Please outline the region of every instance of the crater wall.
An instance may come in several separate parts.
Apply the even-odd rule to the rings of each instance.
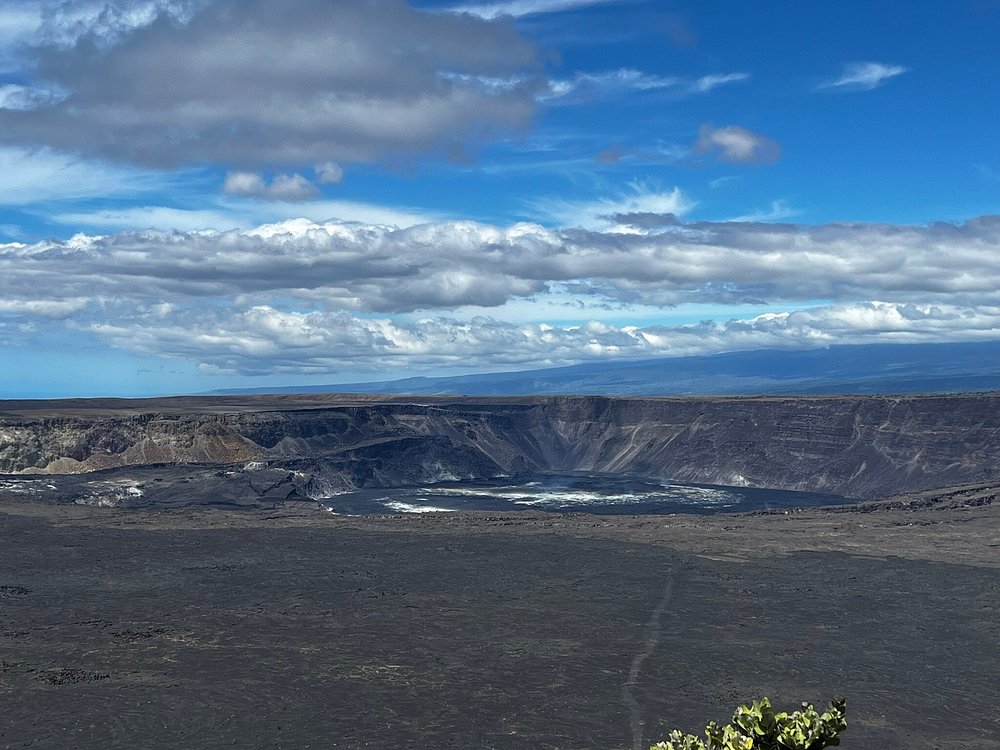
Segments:
[[[941,396],[774,398],[661,398],[550,397],[517,399],[387,398],[324,396],[161,399],[142,401],[0,402],[0,474],[75,474],[116,468],[172,464],[223,465],[241,470],[280,469],[293,474],[297,493],[312,497],[361,486],[388,486],[441,479],[487,477],[549,470],[626,473],[682,481],[829,492],[860,499],[1000,479],[1000,393]]]

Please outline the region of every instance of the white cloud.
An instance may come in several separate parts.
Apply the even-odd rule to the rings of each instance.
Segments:
[[[137,232],[96,236],[78,235],[70,240],[0,245],[0,300],[37,299],[41,289],[46,299],[111,298],[166,301],[188,298],[253,299],[258,305],[279,298],[310,305],[388,313],[415,310],[446,310],[465,305],[496,306],[567,287],[587,303],[672,305],[690,302],[749,303],[825,299],[842,301],[885,299],[897,302],[974,305],[1000,303],[1000,218],[986,217],[961,225],[937,224],[926,227],[857,224],[808,226],[785,224],[680,222],[673,213],[685,207],[679,193],[637,194],[628,199],[591,204],[589,212],[605,212],[608,225],[622,216],[661,220],[633,224],[630,233],[577,229],[555,230],[528,223],[503,228],[466,221],[425,223],[406,228],[364,223],[316,223],[303,219],[277,223],[246,231]]]
[[[267,188],[266,197],[273,200],[292,202],[311,200],[318,196],[318,191],[314,184],[300,174],[295,173],[291,175],[282,174],[275,177]]]
[[[891,79],[907,72],[909,69],[903,66],[874,62],[856,62],[845,65],[839,78],[821,86],[821,88],[836,88],[865,91],[875,89]]]
[[[498,2],[485,2],[459,5],[451,8],[452,12],[459,13],[464,13],[487,19],[494,19],[504,17],[512,17],[516,18],[533,15],[570,11],[591,6],[604,5],[616,5],[625,4],[633,0],[502,0]]]
[[[670,346],[674,353],[704,353],[763,348],[804,348],[837,344],[942,342],[951,341],[980,341],[996,339],[1000,334],[1000,306],[964,307],[944,304],[940,305],[871,301],[850,304],[832,305],[726,321],[671,328],[646,328],[643,335],[656,347]],[[686,351],[678,351],[684,336],[690,337]]]
[[[694,78],[679,76],[660,76],[629,68],[622,68],[603,72],[577,73],[572,79],[558,79],[550,81],[548,89],[539,94],[539,100],[551,104],[574,104],[623,96],[629,93],[670,90],[680,94],[700,94],[707,93],[720,86],[735,82],[746,80],[750,77],[748,73],[715,74]]]
[[[90,211],[68,211],[48,217],[61,224],[91,229],[120,231],[153,229],[165,231],[236,230],[247,230],[269,222],[282,222],[301,218],[311,222],[342,221],[401,227],[408,227],[433,221],[439,217],[433,214],[413,209],[383,206],[358,202],[317,200],[306,203],[266,203],[251,199],[244,200],[235,198],[223,202],[212,208],[186,209],[153,205],[114,209],[98,209]]]
[[[260,174],[247,172],[229,172],[224,182],[223,191],[229,195],[272,201],[293,202],[307,201],[316,198],[319,194],[316,186],[300,174],[278,175],[269,184]]]
[[[780,158],[781,152],[780,146],[772,140],[736,125],[731,125],[718,128],[710,124],[702,124],[694,149],[697,153],[714,154],[724,161],[732,163],[755,164],[774,162]]]
[[[83,298],[60,300],[16,300],[0,299],[0,315],[9,314],[14,314],[22,316],[38,316],[46,318],[63,319],[80,312],[86,307],[90,300]]]
[[[328,161],[322,164],[316,165],[315,170],[317,177],[317,181],[321,184],[338,184],[342,181],[344,174],[342,167],[336,163]]]
[[[90,329],[116,346],[151,355],[175,357],[199,362],[213,370],[251,375],[275,373],[303,374],[344,370],[377,372],[447,366],[512,367],[556,366],[586,361],[703,354],[759,348],[812,348],[834,344],[901,343],[990,340],[1000,335],[1000,308],[970,308],[867,302],[681,326],[619,326],[592,320],[582,324],[510,323],[483,316],[462,321],[447,317],[424,317],[412,321],[364,318],[344,313],[290,312],[262,306],[175,317],[150,312],[124,325],[96,324]]]
[[[732,73],[728,74],[720,74],[706,75],[694,80],[691,85],[691,89],[698,93],[707,93],[720,86],[726,85],[730,83],[746,81],[751,77],[749,73]]]
[[[502,227],[466,222],[437,222],[402,228],[372,224],[314,223],[304,219],[277,223],[246,231],[160,231],[76,236],[66,241],[0,244],[0,312],[8,340],[72,328],[91,331],[118,346],[145,353],[183,357],[215,368],[243,372],[304,372],[389,366],[436,366],[473,361],[480,366],[557,364],[603,358],[702,353],[743,348],[822,345],[871,341],[958,341],[1000,338],[1000,217],[983,217],[959,225],[791,224],[681,222],[668,213],[634,212],[630,232],[547,229],[531,223]],[[650,325],[650,309],[691,303],[758,306],[777,312],[693,325]],[[668,193],[608,202],[593,210],[678,208],[681,198]],[[618,323],[595,320],[581,326],[547,310],[575,304],[577,320],[613,316]],[[483,315],[490,310],[523,317],[518,323]],[[536,320],[523,320],[529,303],[538,312]],[[625,325],[632,312],[645,324]],[[798,310],[815,299],[828,303]]]
[[[247,197],[258,197],[264,195],[267,190],[267,185],[262,175],[257,173],[237,171],[228,173],[223,185],[223,190],[226,194]]]
[[[0,109],[27,111],[42,105],[60,100],[64,97],[61,93],[44,89],[25,86],[18,84],[8,84],[0,86]]]
[[[23,206],[45,201],[59,201],[98,198],[115,198],[139,196],[173,189],[185,177],[185,173],[166,175],[125,167],[112,166],[95,160],[83,160],[45,149],[32,150],[20,148],[0,147],[0,205]]]
[[[684,195],[677,186],[668,192],[647,184],[635,182],[629,186],[629,190],[614,197],[592,200],[573,201],[547,198],[533,201],[531,207],[539,217],[563,227],[579,227],[587,229],[606,229],[615,228],[617,223],[613,217],[623,214],[648,214],[684,216],[694,208],[695,203]]]
[[[734,222],[743,222],[752,223],[776,221],[796,216],[799,212],[790,206],[785,200],[779,199],[772,202],[769,208],[765,210],[759,210],[743,215],[735,217],[728,220]]]
[[[565,80],[554,80],[550,82],[548,91],[540,97],[546,101],[589,99],[609,97],[632,91],[645,91],[678,87],[683,81],[678,77],[664,77],[648,74],[638,70],[626,68],[594,73],[577,73],[573,79]]]

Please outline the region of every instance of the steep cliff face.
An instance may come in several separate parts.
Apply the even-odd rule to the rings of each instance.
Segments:
[[[474,399],[362,400],[345,397],[303,397],[292,402],[263,397],[237,403],[221,399],[187,400],[183,408],[160,401],[119,403],[114,410],[67,408],[61,416],[58,404],[0,409],[0,472],[66,474],[158,464],[206,464],[289,470],[301,495],[315,497],[356,486],[387,486],[442,479],[484,477],[544,470],[625,473],[694,482],[822,491],[866,498],[1000,478],[1000,393],[959,396],[911,397],[680,399],[613,399],[598,397],[562,397],[491,401]]]

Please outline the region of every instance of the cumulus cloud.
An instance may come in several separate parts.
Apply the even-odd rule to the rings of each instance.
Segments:
[[[223,191],[228,194],[249,197],[259,197],[266,193],[267,189],[267,185],[262,175],[256,173],[246,172],[230,172],[227,175],[223,185]]]
[[[126,325],[99,323],[89,329],[116,345],[150,355],[168,356],[197,361],[213,370],[249,375],[327,373],[344,369],[378,371],[475,363],[487,367],[526,367],[563,365],[585,361],[690,355],[759,348],[811,348],[835,344],[940,342],[990,340],[1000,331],[1000,309],[867,302],[681,326],[619,326],[592,320],[580,325],[516,324],[482,316],[463,321],[448,317],[422,318],[410,321],[364,318],[345,313],[289,312],[266,306],[174,316],[151,311]]]
[[[328,162],[315,166],[315,172],[317,177],[317,181],[321,184],[337,184],[342,181],[344,174],[342,167],[334,162]]]
[[[273,201],[296,202],[311,200],[318,196],[318,191],[315,185],[298,173],[290,175],[278,175],[268,184],[261,174],[246,172],[229,172],[223,184],[223,191],[230,195]]]
[[[731,125],[718,128],[710,124],[702,124],[699,135],[694,147],[695,152],[703,154],[712,154],[726,162],[748,164],[766,164],[776,162],[781,157],[781,148],[775,141],[736,125]]]
[[[277,175],[267,187],[266,197],[272,200],[277,200],[289,202],[295,202],[313,199],[318,195],[318,191],[312,183],[300,174],[296,173],[291,175]]]
[[[505,228],[465,221],[427,223],[404,228],[369,224],[289,221],[245,231],[137,232],[99,236],[78,235],[68,240],[0,245],[0,299],[37,299],[38,290],[49,290],[46,299],[111,298],[126,300],[243,299],[264,304],[277,297],[338,309],[388,313],[447,309],[465,305],[489,307],[547,292],[558,285],[588,282],[607,301],[667,306],[688,302],[733,302],[888,299],[897,302],[928,302],[973,305],[1000,298],[1000,217],[985,217],[957,225],[904,226],[871,224],[796,225],[743,222],[682,222],[667,212],[609,212],[608,220],[633,221],[634,232],[547,228],[534,224],[516,224]]]
[[[241,372],[299,372],[386,365],[427,366],[475,360],[484,366],[557,364],[599,358],[685,354],[747,348],[883,341],[977,340],[1000,337],[1000,217],[984,217],[961,224],[910,226],[870,224],[797,225],[744,222],[686,222],[662,212],[634,212],[612,218],[632,224],[629,232],[545,228],[531,223],[500,227],[470,222],[439,222],[403,228],[369,224],[316,223],[300,220],[229,232],[138,232],[0,245],[0,319],[18,325],[69,327],[91,332],[129,350],[189,358],[215,368]],[[494,316],[520,301],[542,305],[568,299],[580,304],[580,319],[614,309],[619,320],[641,305],[650,308],[690,303],[762,303],[780,312],[749,318],[681,326],[576,325],[549,325],[539,320],[517,323]],[[804,311],[793,309],[814,300],[827,301]]]
[[[839,78],[825,84],[820,88],[834,88],[848,90],[871,90],[879,87],[889,80],[907,72],[909,69],[903,66],[874,62],[856,62],[845,65]]]
[[[349,0],[333,3],[322,0],[208,0],[202,3],[147,2],[139,18],[112,23],[103,45],[86,36],[72,46],[53,40],[36,49],[36,88],[64,92],[64,98],[20,109],[0,109],[0,140],[19,145],[44,146],[154,167],[210,162],[235,164],[243,168],[279,164],[310,167],[318,163],[370,161],[452,148],[525,126],[534,113],[539,69],[535,48],[508,23],[455,14],[435,14],[415,9],[403,0]],[[478,82],[487,77],[518,78],[518,85],[497,90]],[[97,20],[87,17],[81,25],[92,29]],[[136,4],[111,3],[125,10]]]

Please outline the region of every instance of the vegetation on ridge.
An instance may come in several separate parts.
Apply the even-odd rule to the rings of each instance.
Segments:
[[[811,704],[803,703],[802,708],[790,714],[785,712],[775,713],[769,699],[766,697],[749,705],[738,706],[729,725],[721,726],[713,721],[705,729],[705,741],[697,736],[673,730],[666,741],[650,746],[650,750],[820,750],[827,747],[839,745],[839,733],[846,729],[846,700],[836,698],[831,702],[828,710],[820,715]]]

